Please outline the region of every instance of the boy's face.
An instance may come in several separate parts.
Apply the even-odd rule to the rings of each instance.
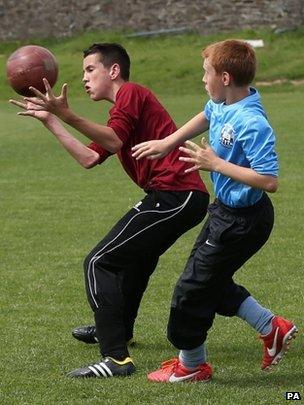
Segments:
[[[204,71],[204,75],[202,80],[205,85],[205,88],[209,96],[214,102],[219,103],[225,101],[226,96],[225,95],[225,87],[223,82],[222,75],[216,72],[208,57],[204,61],[203,67]]]
[[[111,68],[105,68],[100,59],[100,55],[97,53],[91,54],[85,57],[83,61],[83,79],[84,87],[86,92],[92,100],[96,101],[100,100],[107,99],[111,93],[112,85],[111,74]]]

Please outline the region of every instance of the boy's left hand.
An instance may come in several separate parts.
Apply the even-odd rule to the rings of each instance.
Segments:
[[[65,83],[62,87],[60,95],[58,96],[55,95],[48,81],[44,78],[43,80],[45,88],[45,94],[44,94],[35,88],[30,86],[30,90],[35,94],[35,97],[31,98],[26,97],[23,99],[27,102],[31,102],[42,108],[42,109],[51,113],[55,115],[64,120],[66,113],[69,109],[67,97],[67,84]]]
[[[190,157],[180,157],[179,160],[191,163],[194,165],[184,172],[191,172],[197,170],[211,171],[215,171],[216,165],[220,158],[216,154],[207,142],[203,136],[201,143],[202,147],[190,141],[186,141],[185,143],[188,147],[180,147],[179,150],[187,154]]]

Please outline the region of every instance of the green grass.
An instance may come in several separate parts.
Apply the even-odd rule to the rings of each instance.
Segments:
[[[119,33],[89,32],[85,34],[71,39],[49,40],[32,40],[25,42],[18,41],[6,43],[0,43],[0,68],[4,72],[7,58],[17,48],[28,43],[33,43],[48,47],[55,55],[58,60],[60,68],[58,83],[55,90],[58,90],[63,82],[68,82],[71,95],[84,97],[81,85],[82,73],[82,51],[94,42],[115,41],[122,43],[127,49],[132,59],[132,69],[131,80],[137,81],[152,88],[157,94],[172,95],[178,95],[197,94],[203,87],[201,82],[202,74],[202,67],[201,50],[208,44],[217,40],[222,40],[227,38],[264,39],[265,47],[256,49],[259,65],[256,80],[261,81],[270,81],[280,79],[304,79],[304,71],[303,67],[304,51],[303,43],[304,37],[304,28],[296,31],[287,32],[283,34],[275,34],[270,31],[246,31],[208,36],[193,34],[170,36],[161,36],[149,38],[131,38]],[[0,83],[0,99],[7,99],[12,97],[12,91],[9,87],[3,74],[3,79]]]
[[[51,135],[34,120],[15,116],[16,109],[5,101],[12,93],[6,84],[2,82],[0,107],[1,177],[0,181],[1,203],[0,221],[2,233],[0,241],[1,265],[0,302],[1,312],[0,325],[1,331],[0,396],[1,404],[160,404],[264,404],[285,403],[284,391],[300,391],[303,397],[303,286],[303,173],[303,137],[302,133],[303,87],[279,86],[262,89],[263,100],[271,122],[277,131],[281,171],[279,191],[272,197],[276,211],[275,228],[267,245],[239,271],[235,279],[246,286],[256,298],[275,312],[293,319],[300,329],[300,334],[286,358],[274,373],[264,374],[259,370],[261,347],[254,332],[239,320],[217,317],[208,340],[209,359],[214,366],[214,380],[209,384],[160,385],[148,383],[146,373],[177,353],[166,340],[165,331],[173,285],[182,269],[199,228],[189,231],[163,256],[146,292],[139,314],[135,332],[138,345],[130,351],[138,370],[131,378],[121,379],[74,381],[66,378],[64,374],[72,369],[98,359],[97,346],[87,346],[72,339],[70,333],[74,326],[92,322],[92,317],[86,300],[83,282],[82,260],[86,254],[124,212],[142,197],[142,193],[124,174],[116,158],[110,159],[100,167],[87,171],[80,168],[58,145]],[[201,93],[199,49],[212,37],[202,38],[193,35],[147,40],[124,39],[125,45],[133,51],[134,77],[148,84],[153,83],[153,87],[179,125],[199,110],[207,98]],[[48,42],[62,62],[62,77],[68,77],[79,68],[79,53],[93,38],[93,33],[86,36],[60,42]],[[289,42],[295,56],[281,57],[281,66],[267,66],[272,57],[260,51],[268,80],[282,76],[289,65],[295,65],[291,59],[300,53],[302,33],[298,32],[275,37],[273,41]],[[94,120],[105,121],[108,108],[81,97],[77,80],[71,75],[71,104],[74,109]],[[178,79],[181,58],[188,73]],[[10,52],[9,44],[3,45],[1,51],[4,56]],[[279,47],[277,43],[271,49],[278,58]],[[208,174],[203,175],[209,185]],[[298,66],[295,78],[301,72]]]

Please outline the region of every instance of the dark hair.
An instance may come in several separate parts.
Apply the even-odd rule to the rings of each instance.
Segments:
[[[120,66],[121,74],[122,79],[128,81],[130,73],[130,59],[128,54],[126,50],[120,45],[116,43],[96,43],[91,45],[88,49],[84,50],[83,53],[84,58],[91,54],[96,54],[97,52],[100,56],[100,59],[103,65],[107,68],[111,67],[115,62]]]

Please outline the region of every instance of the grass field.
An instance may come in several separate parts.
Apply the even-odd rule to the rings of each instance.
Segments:
[[[5,101],[13,95],[5,82],[0,85],[1,199],[0,221],[2,232],[1,242],[0,325],[1,331],[0,404],[155,404],[284,404],[286,391],[299,391],[304,399],[303,320],[303,219],[304,214],[303,169],[303,86],[284,85],[261,88],[262,97],[271,122],[277,132],[281,171],[279,191],[272,196],[276,212],[275,228],[267,245],[238,273],[236,280],[246,286],[256,298],[275,312],[294,320],[301,331],[285,359],[274,372],[265,374],[260,371],[261,346],[253,331],[237,319],[217,318],[208,340],[209,359],[214,368],[214,380],[208,384],[155,385],[146,381],[146,373],[177,353],[166,340],[165,332],[172,289],[187,257],[199,228],[194,229],[182,237],[162,258],[149,286],[140,309],[135,334],[138,345],[130,351],[138,370],[132,378],[76,381],[65,378],[65,372],[98,359],[97,346],[87,346],[72,339],[70,332],[72,327],[92,321],[83,286],[82,260],[86,254],[122,214],[142,197],[142,193],[124,174],[116,158],[110,159],[100,167],[86,171],[76,164],[37,121],[15,116],[16,109]],[[123,40],[134,56],[134,79],[149,85],[154,89],[179,125],[200,110],[206,98],[201,92],[199,50],[205,43],[215,39],[193,36],[193,47],[189,45],[189,37],[147,40]],[[273,53],[258,51],[266,74],[260,73],[259,79],[269,81],[280,78],[299,79],[304,78],[304,67],[297,62],[303,59],[303,33],[299,32],[275,38],[269,33],[264,34]],[[61,63],[61,77],[64,81],[71,76],[71,106],[77,111],[97,121],[105,121],[108,106],[93,104],[78,91],[81,74],[80,50],[93,41],[89,34],[84,37],[47,44],[55,51]],[[165,61],[168,47],[174,63],[161,65],[165,76],[160,78],[157,58]],[[16,44],[2,44],[2,63]],[[182,68],[174,58],[180,46],[183,56]],[[182,73],[180,78],[173,74],[175,69]],[[260,37],[261,33],[250,33],[252,37]],[[279,49],[286,49],[286,53],[279,55]],[[208,175],[203,173],[203,177],[209,183]]]

